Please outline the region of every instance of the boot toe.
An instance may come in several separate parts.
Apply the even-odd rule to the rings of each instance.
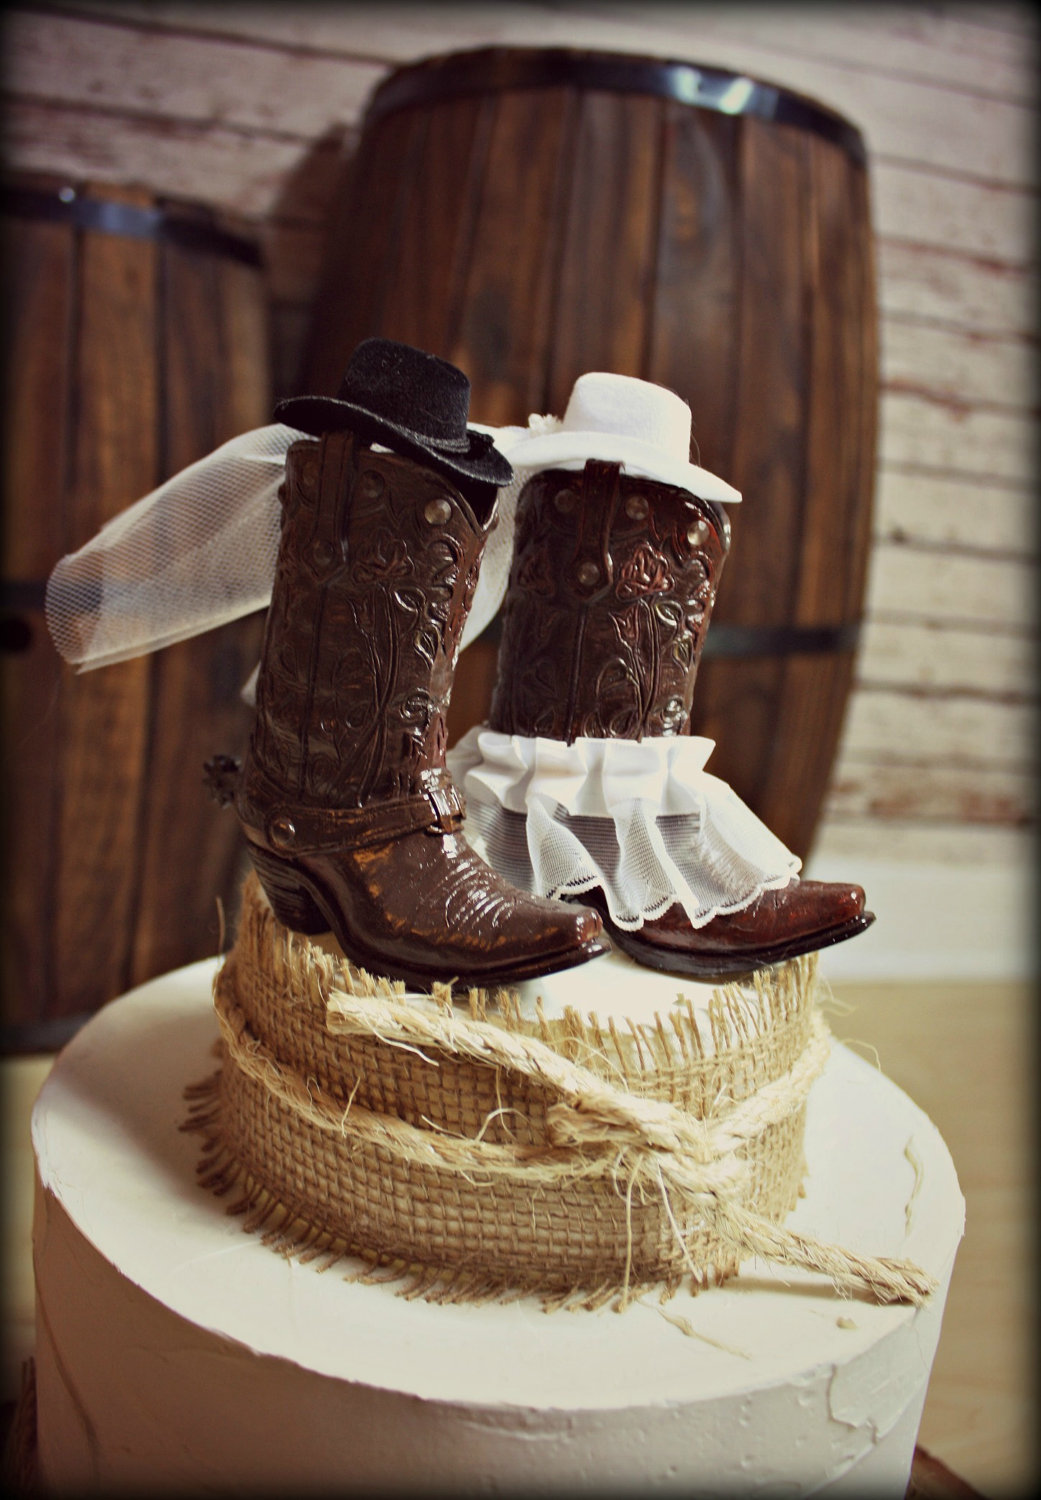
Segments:
[[[560,910],[570,916],[571,920],[567,925],[566,941],[575,942],[583,946],[599,939],[603,936],[603,925],[600,915],[590,907],[582,906],[566,908],[561,904]]]
[[[861,886],[840,882],[801,881],[793,889],[806,913],[818,930],[825,930],[848,923],[865,914],[866,896]]]
[[[517,947],[505,963],[517,978],[531,978],[576,966],[611,951],[600,915],[590,907],[542,898],[526,898],[518,913],[518,930],[514,935]]]

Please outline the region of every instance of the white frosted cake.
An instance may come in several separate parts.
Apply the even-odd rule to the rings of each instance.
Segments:
[[[571,1068],[596,1063],[598,1037],[616,1048],[601,1103],[652,1128],[669,1193],[626,1193],[625,1180],[587,1169],[537,1187],[515,1256],[493,1277],[495,1172],[519,1153],[546,1167],[538,1108],[522,1105],[507,1062],[493,1058],[503,1102],[481,1141],[420,1111],[409,1121],[387,1094],[382,1119],[363,1077],[335,1123],[334,1090],[303,1003],[290,1044],[276,1042],[246,1002],[235,956],[170,974],[105,1007],[62,1053],[36,1104],[37,1452],[40,1481],[53,1493],[199,1491],[525,1493],[904,1493],[964,1213],[950,1154],[928,1119],[872,1066],[827,1039],[816,1001],[816,961],[727,992],[644,970],[618,955],[519,987],[500,1014],[405,996],[351,995],[329,945],[296,937],[288,946],[315,971],[331,1039],[361,1076],[374,1047],[438,1081],[432,1109],[459,1092],[450,1072],[473,1037],[536,1057],[566,1105]],[[700,1112],[717,1145],[732,1130],[721,1188],[696,1176],[690,1197],[664,1131],[693,1131],[698,1110],[683,1078],[726,1062],[734,1098]],[[294,1140],[302,1112],[332,1145],[337,1192],[354,1192],[370,1209],[332,1208],[297,1174]],[[690,1215],[714,1196],[739,1199],[734,1216],[764,1253],[738,1248],[731,1266],[692,1232]],[[613,1266],[585,1275],[588,1235],[569,1207],[594,1190],[614,1197]],[[424,1129],[443,1165],[462,1149],[461,1179],[439,1196],[419,1150]],[[431,1264],[423,1235],[449,1204],[459,1223],[433,1227],[467,1274]],[[367,1153],[386,1150],[387,1184],[412,1176],[396,1207],[373,1193]],[[291,1064],[272,1055],[289,1044],[310,1060],[297,1110]],[[551,1157],[579,1150],[558,1108]],[[239,1085],[277,1078],[266,1109]],[[422,1027],[441,1027],[439,1046],[416,1043]],[[504,1122],[527,1109],[531,1138]],[[184,1091],[202,1081],[188,1124]],[[278,1194],[263,1192],[263,1174],[280,1173]],[[764,1036],[772,1062],[753,1062]],[[404,1147],[386,1133],[402,1119]]]

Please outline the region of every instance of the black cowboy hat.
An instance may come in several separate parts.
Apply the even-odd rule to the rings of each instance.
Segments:
[[[502,487],[514,477],[511,465],[495,447],[492,437],[467,427],[471,384],[463,372],[441,358],[400,343],[376,337],[361,342],[353,352],[336,397],[302,396],[281,401],[275,408],[275,419],[312,436],[347,428],[370,442],[376,441],[404,456],[416,458],[455,479],[476,480]]]

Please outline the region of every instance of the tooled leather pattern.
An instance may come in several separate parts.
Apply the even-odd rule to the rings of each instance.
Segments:
[[[622,474],[619,465],[589,461],[582,472],[547,470],[527,483],[518,504],[515,552],[504,609],[497,681],[488,722],[497,731],[572,741],[579,737],[639,739],[687,732],[698,662],[729,540],[724,523],[712,507],[684,490]]]
[[[362,807],[371,800],[409,796],[445,783],[446,715],[461,635],[471,606],[488,529],[477,524],[465,500],[446,478],[415,462],[365,448],[348,432],[290,446],[282,495],[282,534],[259,682],[251,757],[290,799],[309,806]]]

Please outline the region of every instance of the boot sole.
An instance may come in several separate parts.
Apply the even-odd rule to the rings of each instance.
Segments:
[[[546,955],[512,967],[487,971],[441,973],[413,970],[406,965],[388,964],[388,959],[363,945],[344,927],[337,908],[318,881],[291,865],[252,845],[249,849],[251,860],[277,920],[294,931],[310,936],[331,932],[348,961],[376,976],[402,981],[419,992],[430,993],[435,984],[455,984],[492,989],[572,968],[610,952],[610,944],[597,937],[555,955]]]

